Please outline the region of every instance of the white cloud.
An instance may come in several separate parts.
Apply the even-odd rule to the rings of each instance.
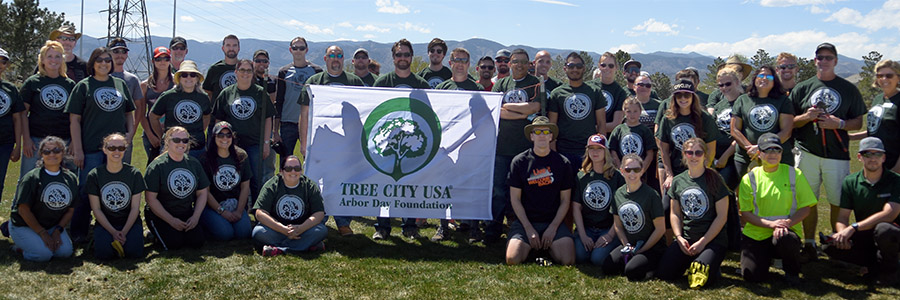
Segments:
[[[578,5],[566,2],[553,0],[532,0],[530,1],[544,3],[548,4],[561,5],[565,6],[578,7]]]
[[[367,39],[374,39],[376,36],[372,34],[365,34],[363,37]]]
[[[148,21],[148,26],[151,28],[158,28],[159,26],[159,24],[155,22],[151,21]]]
[[[613,47],[612,47],[607,51],[614,53],[620,50],[631,53],[640,52],[642,51],[639,46],[638,44],[623,44],[621,45]]]
[[[342,22],[338,24],[336,25],[340,27],[351,28],[352,26],[352,24],[350,22],[344,21],[346,22]]]
[[[356,31],[374,32],[385,33],[390,31],[390,28],[384,28],[378,27],[372,24],[367,24],[365,25],[360,25],[355,28]]]
[[[430,29],[422,26],[413,24],[409,22],[404,22],[406,23],[401,23],[399,24],[400,28],[409,31],[416,31],[422,33],[430,33],[431,31]]]
[[[900,29],[900,18],[896,17],[900,14],[900,0],[888,0],[880,8],[876,8],[864,15],[859,11],[845,7],[830,15],[825,21],[832,22],[836,22],[847,25],[851,25],[873,31],[890,28]]]
[[[297,20],[292,20],[285,22],[286,25],[293,26],[298,28],[302,28],[304,30],[309,33],[318,34],[333,35],[334,31],[330,28],[322,28],[317,25],[305,23]]]
[[[400,4],[399,1],[383,0],[376,0],[375,3],[378,12],[394,14],[406,14],[410,12],[409,7]]]
[[[650,18],[643,23],[635,26],[630,30],[626,30],[624,33],[625,35],[633,37],[647,34],[648,33],[663,33],[667,35],[676,35],[680,32],[675,29],[679,26],[676,24],[668,24],[658,21],[653,18]]]
[[[832,4],[836,2],[835,0],[761,0],[760,3],[761,6],[772,7],[781,7],[796,6],[815,5]]]
[[[813,5],[814,6],[809,6],[808,9],[812,14],[820,14],[829,13],[830,11],[830,10],[823,8],[819,6]]]
[[[754,35],[746,39],[731,43],[727,42],[709,42],[692,44],[679,48],[673,48],[672,51],[685,52],[696,52],[716,56],[725,57],[731,54],[736,53],[747,55],[753,55],[759,49],[765,49],[769,54],[774,56],[781,52],[789,52],[801,57],[812,57],[816,46],[821,43],[826,41],[834,44],[840,54],[858,59],[870,51],[877,51],[888,57],[900,57],[900,50],[895,44],[882,41],[873,41],[866,35],[854,32],[845,33],[833,36],[821,31],[806,30],[804,31],[788,32],[776,35],[758,36]]]
[[[180,20],[184,22],[193,22],[196,20],[193,17],[189,16],[180,16]]]

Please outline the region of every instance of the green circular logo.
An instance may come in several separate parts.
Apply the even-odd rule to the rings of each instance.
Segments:
[[[367,117],[362,130],[361,145],[364,154],[368,162],[378,171],[390,176],[396,181],[425,167],[434,157],[439,149],[442,129],[437,115],[430,106],[421,101],[410,98],[395,98],[386,101],[376,107]]]

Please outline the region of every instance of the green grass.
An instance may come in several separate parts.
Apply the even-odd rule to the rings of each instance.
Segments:
[[[383,241],[374,241],[369,238],[373,231],[371,218],[358,218],[352,223],[357,235],[346,238],[338,236],[331,221],[326,252],[265,258],[252,252],[249,240],[223,243],[211,242],[200,250],[183,250],[163,252],[149,247],[145,259],[104,261],[94,260],[91,249],[78,249],[74,258],[41,263],[27,262],[8,251],[12,240],[0,237],[0,298],[23,299],[101,298],[106,299],[142,298],[173,299],[257,299],[335,298],[350,299],[421,298],[539,299],[664,298],[738,299],[757,298],[853,298],[898,299],[900,289],[870,287],[855,274],[858,268],[826,260],[804,265],[804,284],[796,289],[782,283],[750,284],[743,282],[737,274],[738,256],[730,253],[723,266],[723,280],[716,285],[700,291],[689,290],[684,281],[673,284],[655,280],[632,283],[621,277],[605,277],[597,267],[584,265],[543,267],[533,264],[509,267],[503,264],[504,246],[467,245],[464,234],[454,233],[452,241],[433,243],[425,239],[410,241],[398,237],[399,228],[395,228],[393,237]],[[0,213],[0,220],[8,219],[10,202],[13,196],[19,165],[15,163],[9,166]],[[146,160],[139,139],[135,138],[134,164],[142,169]],[[827,209],[820,210],[819,230],[827,230]],[[423,229],[423,236],[430,237],[434,228]],[[860,164],[854,163],[851,169],[858,170]]]

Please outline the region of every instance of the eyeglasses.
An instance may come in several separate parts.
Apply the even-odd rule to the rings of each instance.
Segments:
[[[436,49],[431,49],[427,52],[432,53],[443,54],[444,52],[444,50],[439,48],[434,48]]]
[[[221,133],[217,133],[216,136],[218,138],[232,138],[233,136],[234,135],[230,132],[224,133],[219,132]]]
[[[640,172],[642,168],[640,167],[625,167],[623,169],[625,173],[638,173]]]
[[[130,51],[128,49],[118,48],[120,49],[116,49],[112,50],[112,53],[119,54],[126,54]]]
[[[704,155],[704,151],[702,150],[692,150],[694,151],[688,150],[683,150],[683,152],[686,156],[701,157]]]
[[[9,59],[3,58],[4,59],[0,59],[0,64],[7,64],[9,63]]]
[[[127,146],[107,146],[106,149],[110,151],[124,152],[127,148]]]
[[[181,73],[181,75],[178,75],[182,78],[192,78],[199,77],[200,75],[196,73],[188,72],[183,72],[185,73]]]
[[[510,59],[508,58],[498,58],[494,60],[498,63],[509,63],[510,61]]]
[[[893,78],[895,74],[889,73],[887,74],[877,74],[875,75],[877,79],[893,79]]]
[[[782,70],[789,69],[793,69],[797,67],[797,65],[795,64],[781,64],[783,65],[779,65],[777,68]]]
[[[246,68],[240,68],[236,70],[238,71],[236,72],[247,73],[252,73],[253,71],[252,69]]]
[[[516,60],[511,60],[510,63],[515,64],[528,64],[529,62],[528,60],[524,59],[520,59]]]
[[[171,50],[176,51],[181,51],[186,50],[186,47],[184,46],[174,46],[170,48]]]
[[[360,60],[369,59],[369,57],[365,55],[358,55],[360,56],[356,56],[352,59]]]
[[[584,67],[584,63],[568,63],[564,66],[568,68],[583,69]]]
[[[180,144],[185,144],[189,143],[190,139],[191,138],[181,138],[173,137],[171,140],[172,142]]]
[[[41,152],[44,155],[57,154],[61,153],[64,150],[58,147],[54,147],[56,148],[48,149],[42,149]]]
[[[716,85],[721,88],[724,87],[728,87],[732,85],[732,82],[726,82],[724,83],[720,83]]]
[[[291,46],[291,50],[296,51],[306,51],[307,49],[307,47],[305,46]]]
[[[463,58],[459,57],[461,58],[452,58],[451,57],[450,62],[463,63],[468,63],[469,61],[469,59],[467,58]]]
[[[170,61],[171,58],[167,56],[163,57],[157,57],[153,59],[155,62],[159,62],[166,61],[166,62]]]
[[[780,148],[772,147],[761,151],[764,153],[767,154],[780,154],[784,151]]]
[[[396,58],[408,58],[412,56],[413,54],[410,52],[397,52],[399,53],[395,53],[394,56]]]
[[[553,133],[548,129],[536,129],[532,131],[533,134],[538,135],[547,135]]]
[[[94,61],[96,62],[103,63],[111,63],[112,61],[112,59],[107,57],[108,58],[98,58]]]
[[[875,151],[869,151],[861,153],[861,156],[865,158],[878,158],[883,156],[884,154],[883,152]]]
[[[283,170],[287,172],[298,172],[302,171],[302,167],[300,166],[287,166],[283,167]]]
[[[495,67],[492,65],[482,65],[484,66],[479,66],[480,69],[485,70],[494,70]]]
[[[601,67],[599,68],[609,68],[611,69],[616,68],[616,65],[613,63],[608,64],[602,63],[598,65]]]
[[[640,70],[642,69],[635,67],[631,67],[626,69],[626,72],[631,73],[640,73]]]
[[[636,85],[642,87],[647,88],[651,88],[652,86],[652,84],[650,83],[636,83]]]
[[[265,64],[269,63],[269,60],[267,59],[256,59],[255,58],[254,63],[260,63]]]
[[[825,55],[818,55],[817,57],[816,55],[816,60],[821,61],[831,61],[835,59],[836,58],[835,56]]]
[[[775,80],[773,75],[758,74],[756,77],[759,79],[765,79],[771,81]]]
[[[336,58],[339,59],[343,59],[343,54],[329,54],[325,57],[334,59]]]
[[[58,36],[57,40],[68,41],[75,41],[78,40],[74,37],[70,36],[65,36],[61,35],[59,36]]]

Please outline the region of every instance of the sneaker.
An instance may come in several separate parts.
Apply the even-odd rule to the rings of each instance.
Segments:
[[[818,251],[813,243],[805,243],[800,253],[800,262],[803,263],[813,262],[818,260]]]
[[[468,223],[466,222],[462,222],[458,224],[456,228],[456,231],[465,232],[471,230],[472,226]]]
[[[10,248],[11,251],[17,254],[21,255],[23,254],[23,250],[18,246],[19,245],[13,244]]]
[[[319,243],[315,245],[310,247],[308,250],[309,252],[324,251],[325,251],[325,246],[324,242],[319,242]]]
[[[265,245],[263,248],[261,255],[266,257],[277,256],[283,254],[284,254],[284,250],[279,247],[277,247],[269,245]]]
[[[802,283],[798,274],[785,274],[785,280],[788,284],[789,286],[793,287],[797,287]]]
[[[418,228],[424,228],[428,226],[429,225],[426,218],[418,218],[415,222]]]
[[[403,236],[408,238],[411,239],[417,239],[421,237],[419,233],[419,229],[417,228],[410,228],[408,229],[403,229],[402,234]]]
[[[382,240],[389,236],[389,233],[385,231],[380,229],[376,229],[375,233],[372,235],[372,239],[375,240]]]
[[[698,289],[704,286],[707,282],[709,278],[709,266],[696,261],[692,262],[688,270],[688,280],[691,289]]]
[[[10,237],[9,228],[9,221],[6,221],[1,224],[0,225],[0,234],[1,232],[4,237]]]
[[[340,236],[346,236],[353,235],[354,232],[353,231],[349,226],[341,226],[338,228]]]
[[[468,241],[471,244],[481,241],[483,237],[481,230],[477,228],[471,228],[469,232],[469,236]]]
[[[438,227],[434,236],[429,239],[433,242],[436,242],[445,240],[448,237],[444,235],[448,229],[446,229],[443,227]]]

